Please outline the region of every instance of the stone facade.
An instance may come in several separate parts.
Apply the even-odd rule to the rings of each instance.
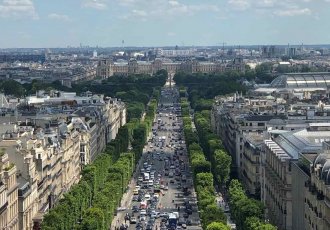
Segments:
[[[114,75],[142,74],[153,74],[162,69],[163,69],[170,73],[175,73],[180,71],[190,73],[213,73],[229,71],[234,71],[245,72],[245,64],[241,58],[238,58],[233,61],[228,63],[216,62],[200,62],[196,61],[176,62],[164,62],[158,59],[152,62],[140,62],[135,60],[131,60],[127,62],[120,63],[116,63],[108,59],[100,60],[98,63],[97,71],[96,75],[105,79]]]
[[[8,154],[2,150],[1,152],[0,161],[1,178],[0,179],[0,203],[1,207],[0,208],[0,228],[2,229],[15,230],[19,230],[18,205],[18,194],[16,177],[16,173],[17,169],[15,165],[11,162],[10,162],[8,158]]]
[[[105,148],[107,143],[115,138],[120,127],[126,124],[126,109],[125,104],[115,98],[105,98],[101,95],[86,95],[80,98],[74,94],[65,93],[61,96],[47,97],[37,96],[22,100],[22,106],[29,105],[29,112],[33,110],[33,114],[20,110],[16,116],[22,121],[16,122],[15,126],[3,126],[11,129],[1,130],[2,136],[0,142],[0,148],[6,153],[1,157],[2,163],[0,167],[1,171],[0,175],[2,183],[0,187],[0,205],[2,204],[0,211],[0,229],[7,229],[39,229],[44,214],[48,212],[75,183],[79,182],[81,170],[83,166],[92,162]],[[12,115],[0,117],[1,122],[7,121]],[[7,228],[1,228],[1,226],[7,226]]]

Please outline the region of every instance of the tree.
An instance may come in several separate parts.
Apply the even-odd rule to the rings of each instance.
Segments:
[[[231,156],[227,154],[224,150],[220,149],[219,149],[214,152],[214,168],[218,182],[223,183],[223,184],[227,182],[229,178],[230,171],[232,160]]]
[[[1,89],[2,89],[5,95],[12,95],[17,97],[21,97],[25,94],[25,90],[22,85],[18,82],[14,80],[5,80],[1,85]]]
[[[224,224],[225,223],[217,222],[213,222],[211,223],[207,226],[206,230],[230,230],[230,227]]]
[[[201,213],[203,221],[203,224],[205,227],[209,225],[210,223],[215,222],[221,222],[225,224],[227,222],[227,218],[222,209],[218,207],[216,203],[214,202],[213,204],[207,205],[205,209],[203,209]]]
[[[268,223],[265,223],[261,221],[261,220],[256,217],[250,217],[246,219],[244,223],[244,229],[247,230],[275,230],[278,228]]]
[[[81,229],[84,230],[103,230],[105,229],[104,216],[103,212],[98,208],[89,208],[91,209],[87,209],[85,213],[84,212],[83,220],[81,224]]]

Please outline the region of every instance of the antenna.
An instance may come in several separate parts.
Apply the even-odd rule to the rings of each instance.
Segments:
[[[227,43],[225,42],[223,42],[222,45],[222,53],[223,57],[225,53],[224,51],[224,48]]]

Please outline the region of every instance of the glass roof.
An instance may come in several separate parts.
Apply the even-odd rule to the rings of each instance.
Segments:
[[[282,75],[274,79],[270,84],[272,88],[326,88],[330,87],[330,72],[326,72],[324,73],[291,73]]]

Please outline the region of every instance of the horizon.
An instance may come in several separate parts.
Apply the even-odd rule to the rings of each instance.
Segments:
[[[207,0],[203,1],[191,0],[155,0],[151,2],[147,0],[78,0],[68,1],[60,0],[56,1],[32,0],[0,0],[0,24],[2,31],[0,42],[1,49],[18,47],[23,48],[40,48],[44,47],[61,48],[79,46],[80,43],[91,46],[108,47],[151,47],[184,46],[221,46],[223,42],[234,45],[251,46],[258,44],[316,44],[327,44],[330,39],[326,23],[330,18],[327,11],[330,5],[330,0],[320,0],[316,1],[306,0],[285,0],[280,2],[273,0]]]
[[[0,47],[0,50],[21,49],[93,49],[91,48],[98,49],[120,49],[141,48],[174,48],[178,45],[156,46],[103,46],[97,46],[87,45],[87,44],[80,47],[79,46],[55,47],[10,47],[6,48]],[[266,46],[286,47],[290,46],[291,47],[302,47],[300,46],[309,47],[310,47],[330,46],[330,42],[329,44],[277,44],[273,44],[243,45],[224,45],[226,46],[218,45],[204,45],[178,46],[180,49],[185,48],[221,48],[223,47],[228,49],[229,48],[256,48]]]

